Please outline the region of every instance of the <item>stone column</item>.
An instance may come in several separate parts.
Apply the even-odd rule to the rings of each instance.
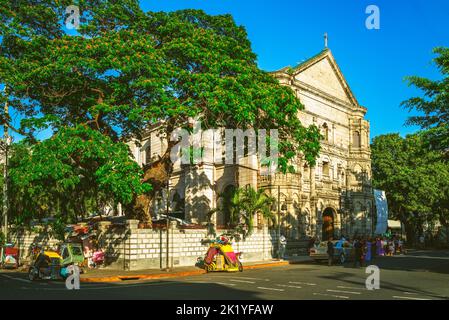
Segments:
[[[336,133],[336,128],[335,124],[332,124],[332,144],[335,145],[336,145],[336,138],[335,131]]]
[[[312,228],[312,236],[317,235],[317,220],[316,199],[316,192],[315,185],[316,181],[315,172],[316,167],[311,167],[309,171],[310,177],[309,175],[310,183],[310,211]]]
[[[138,226],[139,220],[126,220],[126,228],[127,232],[125,234],[124,243],[123,241],[124,247],[124,252],[123,256],[124,264],[124,270],[132,270],[132,269],[136,263],[137,259],[137,255],[136,250],[132,248],[134,242],[136,242],[138,235],[137,236]]]
[[[126,223],[127,229],[132,230],[138,229],[139,220],[131,219],[127,220],[126,219]]]

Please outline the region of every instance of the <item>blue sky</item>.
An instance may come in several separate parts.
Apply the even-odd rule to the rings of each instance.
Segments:
[[[159,11],[169,11],[188,8],[202,9],[211,14],[231,13],[238,24],[245,26],[262,70],[272,71],[288,65],[293,65],[316,54],[323,49],[323,35],[326,31],[329,35],[329,46],[360,104],[368,108],[367,118],[371,121],[371,136],[399,131],[402,135],[416,131],[417,127],[405,127],[404,123],[410,113],[400,107],[400,103],[410,97],[421,94],[417,90],[408,87],[403,78],[408,75],[417,75],[437,79],[441,75],[431,62],[433,58],[432,49],[437,46],[449,46],[449,0],[323,0],[317,1],[305,0],[141,0],[144,10]],[[367,5],[377,5],[380,10],[380,30],[367,30],[364,22],[368,16],[365,12]]]

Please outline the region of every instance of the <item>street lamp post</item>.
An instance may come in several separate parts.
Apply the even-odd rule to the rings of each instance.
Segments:
[[[277,224],[278,228],[277,229],[278,247],[278,258],[281,259],[280,254],[281,243],[280,238],[280,223],[281,225],[280,216],[280,187],[278,184],[278,189],[277,196],[278,194],[277,209],[277,213],[278,219]]]
[[[170,196],[170,191],[169,187],[170,181],[170,175],[171,174],[167,173],[167,188],[166,193],[167,191],[166,200],[166,272],[170,271],[169,260],[169,229],[170,225],[169,216]]]

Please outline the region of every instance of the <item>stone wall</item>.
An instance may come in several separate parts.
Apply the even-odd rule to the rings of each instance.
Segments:
[[[166,259],[167,245],[166,238],[167,234],[165,230],[145,229],[138,229],[136,223],[129,222],[129,236],[124,247],[125,257],[126,257],[125,268],[131,270],[162,268],[166,268]],[[192,266],[196,263],[198,258],[204,256],[208,249],[208,244],[203,244],[202,240],[208,239],[207,230],[203,229],[179,229],[173,224],[169,231],[169,267]],[[240,241],[234,245],[234,250],[243,252],[243,261],[258,261],[270,259],[275,255],[274,249],[276,246],[277,240],[276,236],[266,228],[255,230],[253,234],[244,241]]]
[[[148,229],[139,229],[137,220],[128,220],[125,227],[105,224],[100,229],[98,235],[99,244],[106,254],[107,268],[127,270],[158,269],[166,267],[167,235],[166,230]],[[176,224],[172,224],[169,231],[169,267],[194,266],[199,257],[204,257],[208,249],[208,245],[201,242],[209,238],[206,229],[179,229]],[[234,250],[243,252],[243,262],[258,261],[271,259],[276,256],[277,238],[275,232],[265,229],[255,229],[252,235],[245,240],[235,243]],[[27,231],[16,231],[11,233],[11,241],[20,247],[22,263],[26,261],[29,254],[32,243],[47,246],[55,246],[59,241],[48,236],[48,232],[43,231],[39,233]],[[219,230],[218,234],[225,232],[225,230]]]
[[[33,228],[33,231],[27,230],[12,230],[9,234],[10,242],[14,244],[20,248],[20,259],[22,262],[28,260],[31,250],[33,242],[34,243],[44,246],[54,247],[59,241],[51,236],[49,234],[45,229],[40,227],[35,227],[37,228]]]

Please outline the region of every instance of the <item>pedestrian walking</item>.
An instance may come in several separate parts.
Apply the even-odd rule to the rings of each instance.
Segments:
[[[374,259],[377,255],[377,243],[376,239],[372,239],[371,244],[371,259],[374,260]]]
[[[310,249],[312,249],[315,245],[316,241],[316,237],[313,237],[309,240],[308,245],[308,251],[310,254]]]
[[[366,249],[365,260],[368,265],[371,262],[372,258],[372,241],[373,240],[369,239],[368,240],[366,243]]]
[[[360,240],[361,239],[355,239],[354,242],[354,268],[356,268],[358,263],[360,264],[360,267],[364,266],[362,260],[363,254],[362,250],[363,252],[362,244]]]
[[[403,242],[400,238],[398,241],[398,249],[401,255],[405,254],[403,244]]]
[[[381,256],[382,254],[382,242],[380,238],[378,237],[376,240],[376,254],[377,256]]]
[[[422,249],[426,248],[425,247],[425,239],[424,235],[422,235],[419,237],[420,247]]]
[[[330,238],[329,239],[327,243],[327,247],[328,261],[328,266],[332,266],[334,255],[334,245],[332,241],[334,239]]]
[[[395,248],[394,247],[394,242],[390,240],[388,243],[388,252],[389,254],[387,255],[392,256],[394,255]]]
[[[281,235],[280,238],[280,246],[279,259],[283,259],[285,258],[285,254],[287,242],[287,240],[284,235]]]

